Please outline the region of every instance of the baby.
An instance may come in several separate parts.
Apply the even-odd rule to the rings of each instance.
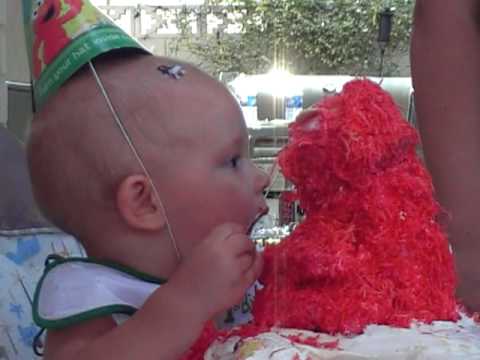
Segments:
[[[208,320],[240,301],[245,291],[261,273],[262,261],[246,232],[249,227],[267,208],[262,194],[269,181],[268,176],[256,168],[248,157],[248,134],[241,111],[234,98],[220,83],[192,66],[152,55],[125,54],[106,54],[93,62],[107,91],[150,175],[152,182],[139,164],[119,130],[90,70],[84,67],[35,115],[28,150],[28,159],[35,198],[46,216],[57,226],[80,240],[90,258],[116,264],[161,280],[139,309],[125,322],[119,323],[107,312],[98,317],[90,316],[88,321],[69,322],[69,326],[52,326],[48,331],[45,352],[46,359],[178,359],[188,350]],[[182,66],[182,76],[174,76],[166,70],[176,65]],[[91,292],[83,294],[86,298],[97,296]],[[54,284],[61,289],[68,281]]]

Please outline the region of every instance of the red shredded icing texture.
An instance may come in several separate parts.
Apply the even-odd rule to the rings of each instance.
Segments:
[[[185,359],[202,359],[205,351],[214,340],[222,341],[233,334],[244,338],[254,336],[273,327],[294,328],[328,333],[359,334],[368,324],[378,324],[407,327],[415,320],[429,323],[435,320],[458,320],[455,292],[456,280],[453,260],[445,233],[437,221],[441,208],[434,198],[431,179],[415,152],[419,139],[416,132],[403,118],[391,97],[376,84],[368,80],[353,80],[345,85],[341,93],[323,100],[289,126],[289,142],[279,155],[279,163],[285,177],[295,185],[295,192],[286,194],[285,198],[291,201],[298,200],[306,218],[281,244],[266,247],[264,271],[261,278],[264,288],[257,293],[253,310],[255,323],[229,332],[217,332],[212,326],[206,329]],[[299,342],[319,347],[337,348],[338,342],[320,345],[316,339],[298,339]]]
[[[300,117],[289,128],[289,144],[280,152],[279,161],[283,174],[295,185],[296,191],[292,199],[297,199],[307,216],[292,234],[278,245],[269,247],[265,250],[265,269],[260,281],[266,286],[257,295],[254,305],[254,320],[260,325],[305,329],[330,333],[361,333],[368,324],[381,324],[406,327],[414,320],[430,323],[434,320],[456,320],[458,316],[455,295],[456,279],[453,260],[445,234],[436,219],[441,210],[434,198],[431,178],[416,154],[418,134],[402,117],[392,98],[376,84],[368,80],[354,80],[345,85],[342,92],[315,105],[312,111]]]

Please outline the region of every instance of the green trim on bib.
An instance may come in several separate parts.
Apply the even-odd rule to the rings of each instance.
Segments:
[[[38,310],[38,306],[41,288],[46,275],[54,268],[59,265],[70,262],[79,262],[90,263],[107,267],[114,269],[132,276],[143,281],[160,285],[167,283],[167,279],[158,278],[131,268],[111,261],[77,257],[65,258],[58,255],[49,255],[46,260],[45,269],[35,290],[32,308],[33,319],[36,325],[42,328],[49,329],[58,329],[70,326],[84,321],[114,314],[121,314],[132,315],[138,310],[132,306],[121,304],[114,304],[106,306],[102,306],[94,309],[60,319],[54,320],[45,319],[41,317]]]

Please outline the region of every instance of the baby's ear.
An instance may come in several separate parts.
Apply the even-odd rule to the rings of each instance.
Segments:
[[[156,199],[154,190],[148,178],[142,174],[137,175],[131,175],[122,180],[117,189],[116,197],[117,207],[122,218],[129,226],[141,230],[153,231],[160,230],[167,223],[163,212]]]

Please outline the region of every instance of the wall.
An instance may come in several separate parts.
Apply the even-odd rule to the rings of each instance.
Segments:
[[[9,0],[2,0],[7,3],[6,7],[7,19],[7,46],[8,52],[6,57],[7,71],[7,80],[19,82],[30,82],[30,75],[28,62],[25,43],[23,24],[22,9],[21,1],[17,0],[13,1]]]
[[[5,80],[15,83],[30,83],[30,74],[24,36],[22,8],[21,1],[1,0],[5,2],[6,26],[4,33],[6,41],[6,49],[8,49],[4,54],[4,60],[6,71]],[[6,115],[7,127],[19,140],[24,141],[28,133],[28,130],[32,115],[30,89],[27,87],[11,83],[5,87],[7,91],[5,100],[7,107]]]
[[[7,16],[6,12],[7,4],[7,0],[0,0],[0,126],[6,124],[7,114],[7,106],[6,87],[5,83],[6,77],[6,68],[7,64],[6,55],[6,22]]]

